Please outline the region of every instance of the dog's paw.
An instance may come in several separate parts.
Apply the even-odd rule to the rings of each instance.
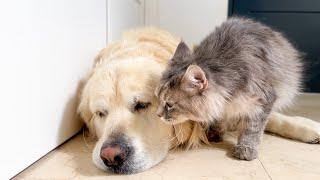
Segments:
[[[300,137],[302,141],[313,144],[320,144],[320,123],[315,121],[311,120],[301,117],[296,117],[296,119],[300,120],[298,124],[299,125],[300,125],[299,131],[293,131]]]
[[[313,144],[320,144],[320,136],[318,137],[316,137],[310,140],[308,143]]]
[[[300,139],[304,142],[312,144],[320,144],[320,128],[315,126],[310,126],[312,127],[308,127],[301,130],[302,132],[297,133],[297,137],[299,134]]]
[[[313,144],[320,144],[320,125],[318,124],[317,124],[318,126],[315,125],[310,127],[308,133],[305,134],[308,134],[306,138],[307,140],[306,142]]]
[[[250,161],[257,158],[258,154],[258,153],[257,149],[256,149],[249,147],[241,145],[236,145],[233,150],[233,151],[232,155],[237,158],[242,160],[246,160]]]

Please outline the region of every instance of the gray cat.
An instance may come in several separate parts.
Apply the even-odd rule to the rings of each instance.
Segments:
[[[265,128],[268,115],[274,111],[279,111],[290,104],[294,98],[299,92],[301,83],[302,65],[299,52],[285,39],[283,35],[262,24],[249,19],[241,18],[231,18],[207,36],[192,53],[184,42],[179,43],[174,55],[170,61],[167,69],[164,73],[156,94],[160,101],[157,113],[166,123],[175,124],[190,120],[201,122],[210,125],[209,134],[215,140],[220,140],[225,131],[238,129],[240,133],[237,144],[234,148],[233,155],[239,159],[250,160],[257,158],[257,151],[260,140]]]

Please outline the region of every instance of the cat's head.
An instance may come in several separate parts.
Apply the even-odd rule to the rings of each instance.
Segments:
[[[180,42],[171,60],[167,69],[163,74],[161,81],[155,93],[159,100],[159,105],[157,113],[161,118],[164,122],[171,124],[175,124],[190,120],[198,121],[202,121],[201,113],[206,100],[202,93],[208,88],[208,81],[205,73],[199,66],[192,64],[192,53],[188,47],[184,42]]]

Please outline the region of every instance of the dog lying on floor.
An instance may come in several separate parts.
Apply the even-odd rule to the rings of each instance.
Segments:
[[[87,78],[86,83],[82,91],[80,102],[78,110],[90,133],[97,137],[98,140],[93,151],[92,156],[93,162],[98,168],[116,173],[127,174],[143,171],[155,165],[164,159],[170,149],[182,146],[185,148],[195,148],[203,144],[209,144],[206,134],[207,129],[198,123],[189,121],[181,124],[173,125],[164,124],[156,114],[158,103],[154,93],[155,89],[159,82],[162,73],[166,67],[167,62],[173,54],[180,40],[169,33],[163,30],[152,28],[143,28],[126,32],[122,40],[110,44],[100,52],[95,61],[94,67]],[[319,143],[320,139],[320,124],[311,120],[301,117],[292,117],[277,113],[272,113],[269,118],[266,130],[284,137],[298,140],[309,143]]]

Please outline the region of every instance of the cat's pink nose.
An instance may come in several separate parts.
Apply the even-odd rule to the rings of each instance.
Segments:
[[[163,115],[163,111],[160,109],[158,109],[156,113],[158,117],[162,117]]]

